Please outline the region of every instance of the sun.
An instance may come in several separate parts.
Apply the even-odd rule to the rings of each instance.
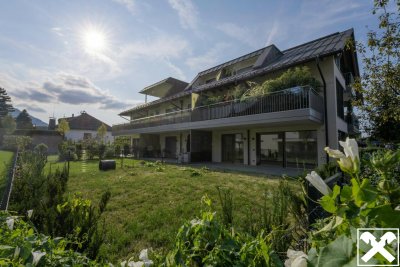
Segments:
[[[81,36],[83,48],[86,53],[93,55],[99,55],[104,53],[108,46],[108,38],[106,32],[98,28],[91,26],[90,27],[86,27],[82,32]]]

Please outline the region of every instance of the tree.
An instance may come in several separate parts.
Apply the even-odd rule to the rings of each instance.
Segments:
[[[11,104],[11,99],[8,95],[5,89],[0,87],[0,118],[5,116],[8,115],[9,112],[13,112],[14,110],[13,106]]]
[[[32,129],[33,127],[32,120],[29,115],[25,108],[17,117],[16,120],[16,128],[19,129]]]
[[[400,1],[394,1],[396,6],[396,12],[394,13],[387,11],[390,0],[375,0],[372,14],[377,14],[379,19],[378,29],[369,31],[367,36],[368,40],[367,47],[359,43],[357,45],[357,49],[363,57],[364,69],[362,77],[355,84],[355,89],[362,97],[353,102],[362,112],[362,116],[364,120],[364,128],[375,138],[387,141],[393,141],[400,140],[400,136],[398,132],[400,128],[400,49],[400,22],[399,17],[400,5]]]
[[[6,117],[1,118],[0,122],[2,126],[4,129],[5,134],[12,134],[16,128],[16,124],[15,120],[12,116],[8,115],[4,116]]]
[[[70,129],[68,121],[64,119],[61,119],[59,122],[58,127],[57,125],[57,130],[64,138],[65,136],[65,134],[70,131]]]
[[[104,141],[104,139],[107,133],[107,128],[103,122],[102,124],[97,130],[97,134],[98,138],[102,141]]]

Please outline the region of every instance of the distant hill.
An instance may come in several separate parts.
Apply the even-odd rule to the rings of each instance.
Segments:
[[[32,124],[37,126],[38,127],[48,127],[48,124],[37,118],[32,116],[31,114],[30,116],[32,120]],[[15,111],[11,113],[11,115],[14,119],[15,118],[22,112],[19,109],[15,108]],[[29,110],[27,110],[28,112],[29,114]]]

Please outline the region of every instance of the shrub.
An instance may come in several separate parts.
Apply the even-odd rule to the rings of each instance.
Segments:
[[[103,159],[104,157],[104,156],[106,149],[106,145],[104,144],[99,144],[97,147],[97,151],[98,155],[97,153],[99,159]]]
[[[42,143],[37,145],[36,145],[34,149],[35,153],[39,156],[44,157],[42,158],[47,158],[48,152],[48,146]]]
[[[7,150],[16,151],[18,148],[21,152],[22,151],[26,149],[30,146],[32,142],[32,138],[27,136],[6,135],[5,136],[4,134],[3,141],[3,148]]]
[[[75,146],[75,152],[78,160],[81,160],[83,155],[83,147],[81,143],[77,143]]]
[[[59,144],[59,161],[71,161],[75,159],[75,145],[70,141],[63,141],[63,142]]]

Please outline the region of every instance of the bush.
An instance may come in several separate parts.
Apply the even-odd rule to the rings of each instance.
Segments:
[[[78,160],[81,160],[83,155],[83,147],[81,143],[77,143],[75,146],[75,152]]]
[[[29,148],[32,143],[32,138],[27,136],[8,135],[4,135],[3,140],[3,148],[6,150],[16,151],[18,148],[21,152],[22,151],[26,149]]]
[[[107,146],[107,147],[104,154],[104,158],[109,159],[111,159],[115,157],[115,148],[111,145],[109,146]]]
[[[47,159],[48,151],[48,146],[42,143],[37,145],[36,145],[34,149],[34,150],[37,155]]]
[[[22,152],[18,160],[18,171],[15,176],[14,185],[11,196],[10,209],[15,211],[19,214],[26,214],[30,210],[34,210],[31,220],[36,226],[38,230],[53,237],[60,236],[66,237],[73,242],[67,244],[67,247],[77,251],[84,252],[92,258],[96,257],[100,246],[104,241],[104,232],[101,224],[100,217],[104,211],[110,197],[110,192],[104,193],[97,208],[91,202],[78,196],[70,197],[65,197],[66,188],[69,175],[68,169],[65,163],[63,169],[56,169],[56,171],[45,174],[43,170],[47,160],[35,152],[29,151]]]
[[[75,159],[75,145],[70,141],[63,141],[63,142],[59,144],[59,161],[71,161]]]
[[[104,156],[106,149],[106,145],[104,144],[99,144],[97,147],[98,158],[100,159],[100,160],[104,158]]]

